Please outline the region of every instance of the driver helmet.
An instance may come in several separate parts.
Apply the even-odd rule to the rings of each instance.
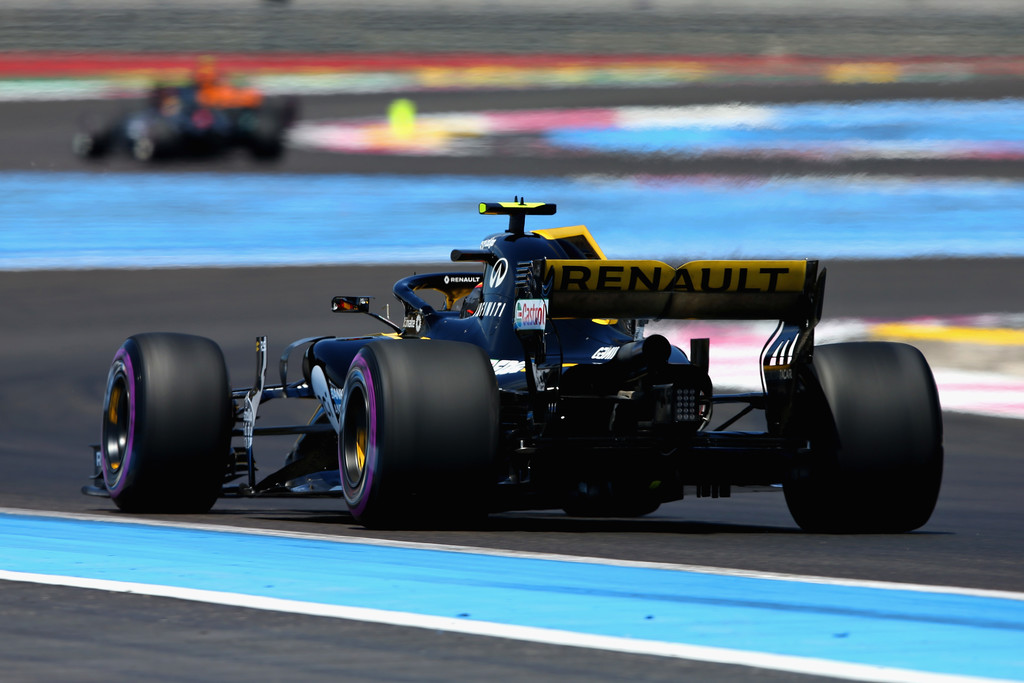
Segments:
[[[475,286],[471,292],[464,297],[460,313],[460,317],[464,318],[473,316],[483,299],[483,283],[481,282]]]

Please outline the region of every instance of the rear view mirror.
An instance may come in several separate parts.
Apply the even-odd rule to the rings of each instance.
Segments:
[[[337,296],[332,299],[332,311],[337,312],[352,312],[365,313],[369,312],[370,299],[373,297],[363,296]]]

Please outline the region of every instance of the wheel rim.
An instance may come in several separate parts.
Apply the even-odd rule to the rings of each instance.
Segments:
[[[112,488],[120,479],[125,468],[130,448],[132,429],[132,396],[130,384],[123,361],[116,361],[112,369],[104,409],[104,415],[102,435],[102,449],[104,473],[108,486]]]
[[[154,156],[155,148],[153,141],[148,138],[144,137],[135,141],[133,147],[133,151],[135,158],[141,161],[148,161]]]
[[[74,153],[80,156],[87,156],[93,151],[94,143],[92,136],[84,133],[81,133],[74,136],[72,145]]]
[[[349,487],[356,490],[360,487],[365,476],[370,432],[368,399],[361,386],[352,387],[344,419],[345,427],[342,442],[342,460],[343,474]]]
[[[356,435],[356,441],[355,445],[357,465],[360,472],[364,470],[366,458],[366,435],[367,433],[365,429],[358,429]]]

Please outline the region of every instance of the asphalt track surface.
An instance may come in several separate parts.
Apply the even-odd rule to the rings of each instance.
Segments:
[[[120,516],[108,501],[78,495],[90,468],[88,445],[98,438],[99,412],[107,366],[119,342],[136,331],[170,330],[207,335],[223,345],[235,385],[247,383],[253,372],[252,339],[268,334],[272,355],[292,339],[317,334],[358,334],[379,329],[368,319],[330,316],[329,297],[344,293],[372,294],[388,302],[393,281],[423,267],[381,267],[96,271],[0,272],[0,315],[5,368],[0,386],[0,506]],[[120,680],[457,680],[808,680],[806,676],[672,660],[207,605],[151,597],[0,582],[0,677],[11,681]],[[945,421],[946,469],[938,506],[930,523],[916,533],[893,536],[836,536],[803,534],[793,525],[780,494],[738,495],[729,500],[683,500],[639,520],[572,520],[554,512],[495,515],[483,530],[371,533],[353,524],[338,500],[223,500],[209,513],[184,521],[511,549],[1024,592],[1024,509],[1019,502],[1024,480],[1024,421],[947,414]],[[893,316],[964,314],[986,311],[1024,312],[1019,259],[973,261],[952,259],[905,262],[830,262],[826,316]],[[418,100],[421,110],[633,104],[747,100],[936,96],[935,91],[893,85],[843,89],[634,91],[433,95]],[[0,169],[82,170],[68,152],[68,136],[83,103],[20,103],[0,106]],[[364,158],[305,152],[290,154],[271,172],[447,172],[557,174],[593,171],[594,160]],[[1019,177],[1020,165],[991,163],[969,168],[928,161],[910,167],[872,162],[879,173]],[[312,118],[379,112],[385,97],[308,99],[303,114]],[[1020,86],[1011,82],[930,87],[961,97],[1020,96]],[[207,164],[181,163],[174,170],[252,170],[247,161],[233,158]],[[706,167],[670,166],[658,172],[740,172],[713,159]],[[772,166],[760,173],[843,172],[849,169]],[[88,169],[146,172],[124,159]],[[612,172],[634,172],[628,159],[599,159]],[[300,418],[291,407],[269,404],[267,417]],[[259,452],[274,453],[274,441]]]

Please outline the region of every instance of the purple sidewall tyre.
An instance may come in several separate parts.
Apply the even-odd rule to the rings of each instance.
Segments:
[[[136,391],[134,370],[130,355],[123,345],[116,354],[108,375],[104,411],[108,417],[104,422],[104,432],[101,444],[104,482],[112,497],[117,497],[124,489],[127,479],[125,472],[130,471],[134,442],[134,435],[136,408]],[[109,440],[106,427],[118,412],[119,404],[122,408],[127,407],[127,424],[124,429],[126,439]],[[114,395],[121,390],[125,395]],[[126,419],[123,414],[117,419]],[[121,452],[114,452],[115,448]]]
[[[460,523],[486,515],[490,489],[496,482],[494,460],[497,449],[499,422],[499,401],[497,385],[489,359],[480,347],[460,342],[389,339],[371,342],[359,349],[346,374],[339,445],[339,463],[346,502],[356,521],[367,526],[418,527],[428,524]]]
[[[346,420],[348,430],[365,428],[364,455],[365,459],[362,464],[353,461],[353,453],[346,454],[346,443],[352,444],[352,440],[359,437],[355,434],[346,434],[344,430],[339,442],[339,462],[345,498],[352,514],[358,518],[364,514],[374,485],[378,459],[377,416],[376,392],[374,388],[374,376],[364,356],[360,354],[353,360],[346,383],[343,402],[342,414],[356,416],[360,410],[364,411],[362,424],[353,424]],[[362,402],[360,406],[355,404],[350,409],[350,401]]]
[[[100,458],[105,487],[116,505],[123,511],[185,513],[208,511],[220,495],[230,459],[234,413],[225,362],[220,348],[211,340],[192,335],[169,333],[149,333],[130,336],[115,354],[108,375],[102,419]]]

